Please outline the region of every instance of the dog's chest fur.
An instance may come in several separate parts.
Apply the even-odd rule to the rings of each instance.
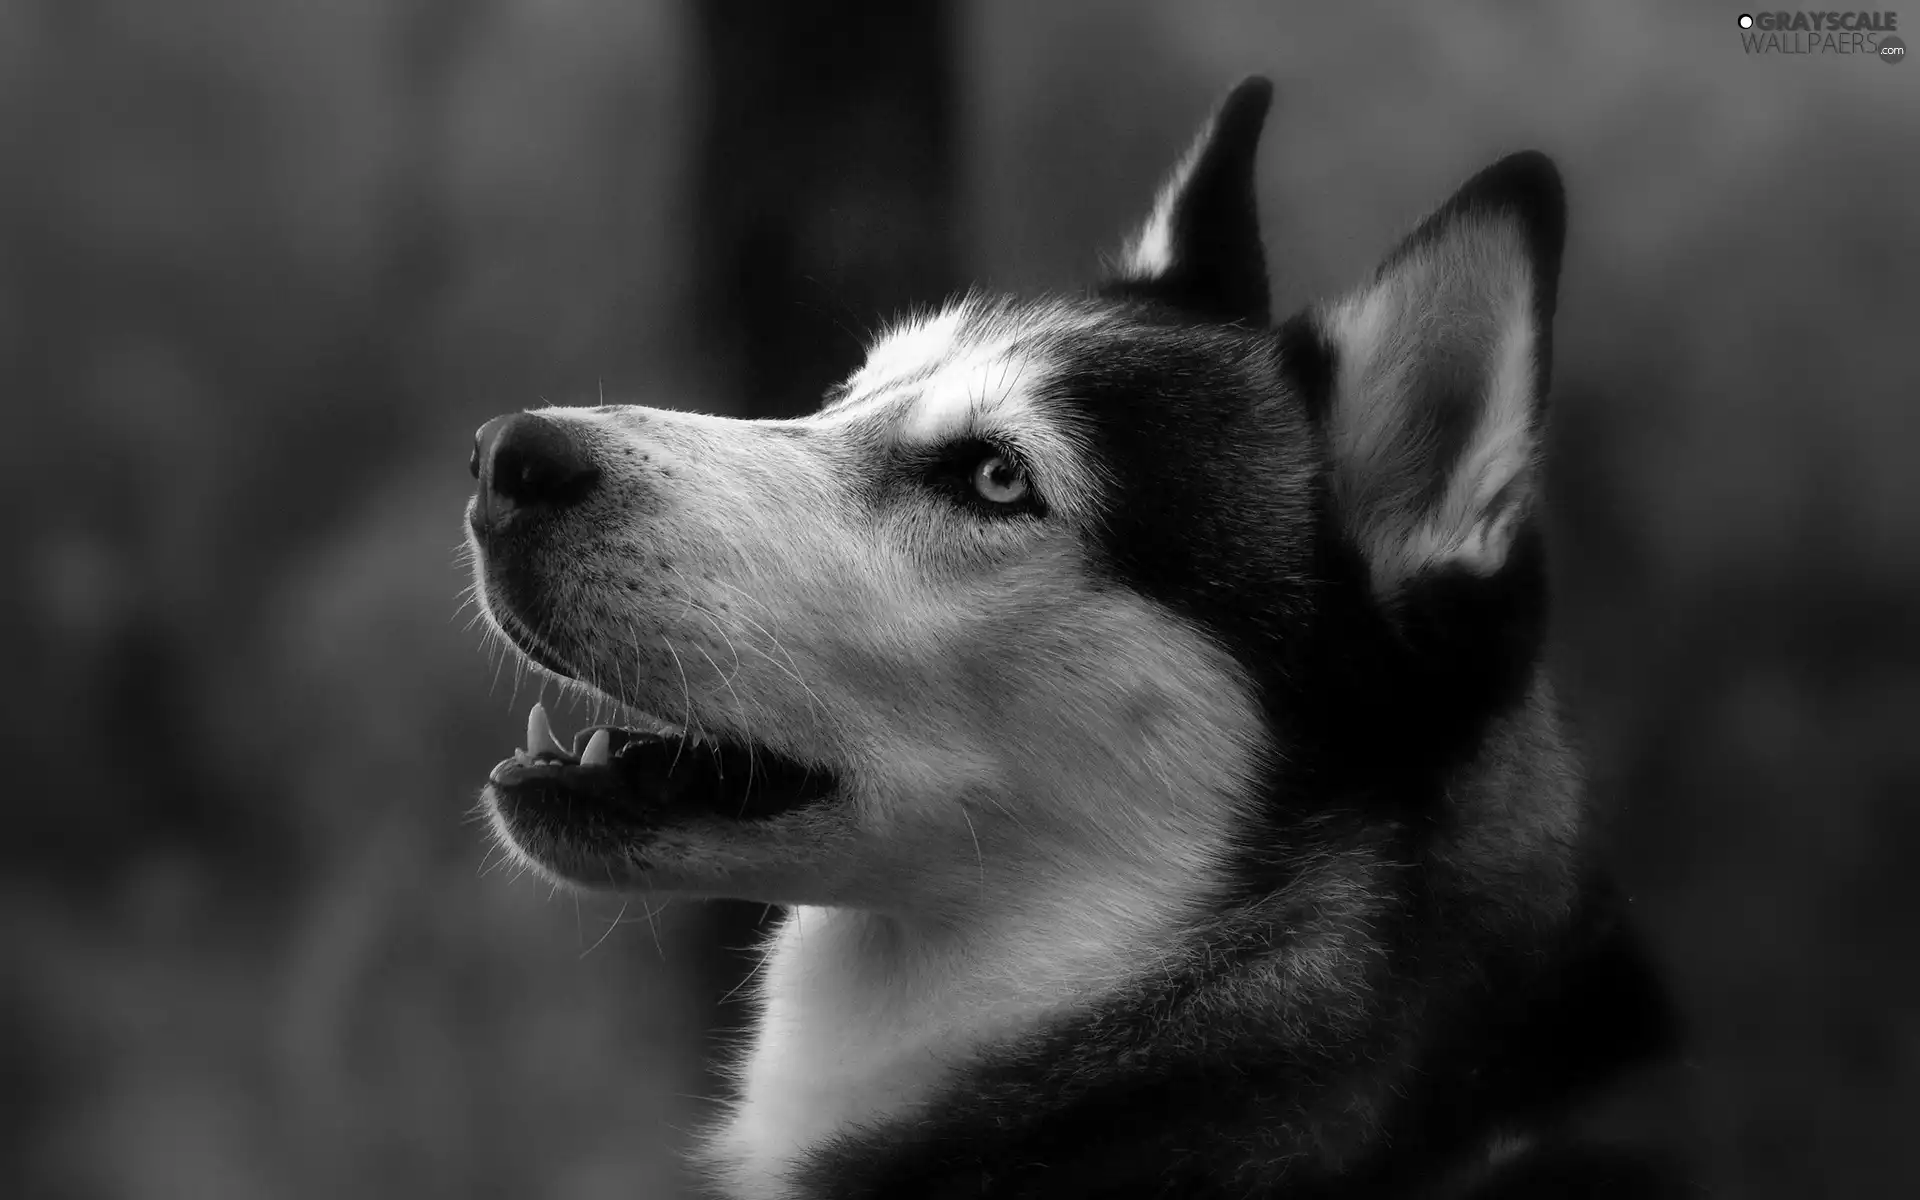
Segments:
[[[851,1126],[896,1118],[922,1100],[943,1076],[956,1048],[983,1035],[981,1016],[965,1013],[960,997],[945,986],[955,964],[927,963],[916,968],[900,961],[887,931],[871,916],[850,910],[796,908],[788,914],[761,969],[760,1011],[751,1048],[738,1070],[741,1098],[729,1118],[703,1148],[702,1157],[728,1190],[743,1199],[779,1196],[796,1159],[819,1140]]]
[[[1137,922],[1156,924],[1163,944],[1177,918],[1171,911],[1101,912],[1097,904],[1080,916],[1044,915],[1042,905],[1022,905],[969,929],[912,929],[879,915],[852,910],[802,907],[790,909],[769,947],[758,985],[759,1013],[749,1051],[736,1070],[741,1099],[697,1153],[701,1163],[730,1195],[746,1200],[789,1195],[790,1179],[811,1153],[839,1138],[910,1120],[939,1099],[954,1070],[978,1063],[982,1055],[1077,1009],[1143,967],[1139,947],[1154,944]]]

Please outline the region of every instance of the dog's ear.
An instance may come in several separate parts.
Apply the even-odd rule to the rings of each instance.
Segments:
[[[1230,93],[1163,186],[1147,221],[1127,244],[1117,270],[1107,287],[1108,293],[1146,298],[1174,306],[1206,319],[1263,326],[1269,322],[1269,288],[1255,192],[1256,151],[1273,93],[1271,82],[1255,76],[1242,82]]]
[[[1532,519],[1539,484],[1537,462],[1550,369],[1551,329],[1565,228],[1565,201],[1559,174],[1547,156],[1532,151],[1507,157],[1470,180],[1386,259],[1368,285],[1316,316],[1332,361],[1321,412],[1332,457],[1332,498],[1347,533],[1369,563],[1375,595],[1390,599],[1417,575],[1451,568],[1489,577],[1506,565],[1517,535]]]

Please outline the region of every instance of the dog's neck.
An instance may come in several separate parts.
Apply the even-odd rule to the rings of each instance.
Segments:
[[[982,1051],[1091,1003],[1150,968],[1156,950],[1178,942],[1173,925],[1183,918],[1169,906],[1100,909],[1082,884],[1058,888],[1059,896],[1080,895],[1074,908],[1031,901],[1004,904],[975,924],[924,924],[858,910],[792,908],[770,944],[759,985],[760,1014],[738,1076],[740,1100],[699,1154],[729,1194],[747,1200],[786,1194],[785,1179],[810,1148],[839,1132],[910,1115],[934,1098],[956,1063],[979,1062]]]

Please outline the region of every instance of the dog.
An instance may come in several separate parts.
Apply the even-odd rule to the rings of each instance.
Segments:
[[[1625,1195],[1651,1188],[1644,1162],[1577,1144],[1569,1122],[1608,1081],[1673,1053],[1673,1016],[1595,850],[1594,823],[1542,659],[1546,600],[1541,453],[1566,205],[1557,168],[1539,152],[1513,154],[1472,177],[1345,298],[1273,321],[1253,169],[1273,89],[1257,77],[1232,90],[1179,163],[1109,277],[1085,295],[1020,300],[971,294],[895,325],[810,417],[748,421],[636,406],[550,407],[494,418],[476,434],[467,523],[480,609],[517,655],[618,711],[563,745],[536,704],[523,749],[493,769],[481,802],[499,842],[536,872],[565,886],[755,900],[784,910],[757,974],[757,1017],[736,1073],[739,1097],[696,1152],[718,1193],[734,1198],[1561,1195],[1611,1179]]]

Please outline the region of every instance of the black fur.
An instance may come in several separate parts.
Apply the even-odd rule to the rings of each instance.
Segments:
[[[1179,208],[1180,253],[1166,278],[1108,285],[1111,321],[1074,350],[1055,381],[1053,401],[1083,426],[1112,483],[1093,549],[1109,580],[1160,602],[1225,647],[1253,676],[1272,737],[1262,809],[1240,833],[1241,856],[1211,918],[1188,931],[1184,969],[1146,982],[959,1073],[930,1113],[820,1147],[800,1174],[798,1195],[821,1198],[1262,1197],[1658,1195],[1674,1178],[1643,1155],[1580,1143],[1569,1130],[1579,1108],[1620,1075],[1673,1053],[1677,1033],[1663,994],[1598,863],[1579,845],[1539,859],[1505,846],[1460,850],[1474,796],[1545,804],[1574,785],[1557,773],[1556,749],[1528,740],[1551,701],[1540,680],[1547,593],[1543,537],[1528,519],[1497,572],[1425,571],[1382,598],[1333,506],[1327,429],[1338,355],[1312,313],[1266,330],[1267,292],[1256,227],[1248,250],[1252,148],[1270,91],[1256,80],[1228,99]],[[1545,156],[1523,153],[1478,174],[1388,257],[1382,271],[1463,216],[1493,213],[1519,222],[1533,275],[1539,354],[1536,401],[1543,406],[1565,213],[1558,175]],[[1535,1147],[1494,1169],[1484,1165],[1493,1134],[1526,1132]],[[1320,955],[1331,977],[1288,981],[1283,964]],[[1412,403],[1468,403],[1472,388],[1413,397]]]
[[[1511,1190],[1519,1179],[1561,1177],[1576,1163],[1605,1160],[1620,1184],[1675,1180],[1675,1169],[1644,1149],[1584,1145],[1559,1134],[1582,1101],[1620,1072],[1650,1062],[1674,1044],[1664,996],[1601,889],[1550,949],[1473,964],[1444,938],[1414,948],[1449,966],[1412,972],[1406,953],[1378,963],[1374,991],[1346,1006],[1293,1014],[1300,1026],[1289,1039],[1242,1004],[1206,1005],[1254,954],[1284,953],[1287,922],[1311,923],[1326,913],[1274,911],[1266,914],[1270,942],[1214,944],[1207,966],[1107,1004],[961,1077],[942,1108],[927,1120],[843,1140],[812,1159],[799,1194],[850,1200],[992,1196],[1000,1200],[1092,1198],[1391,1197],[1448,1194],[1555,1195]],[[1480,1182],[1475,1166],[1490,1129],[1524,1129],[1544,1134],[1539,1146]],[[1391,1105],[1378,1123],[1350,1109],[1384,1095]],[[1646,1191],[1595,1189],[1580,1195],[1638,1197]],[[1402,928],[1410,931],[1421,914],[1411,897]],[[1469,1186],[1442,1193],[1434,1185],[1458,1178]]]
[[[1508,939],[1506,900],[1485,897],[1428,856],[1451,822],[1446,790],[1485,748],[1492,725],[1521,706],[1538,670],[1545,611],[1544,551],[1537,531],[1524,532],[1505,568],[1490,579],[1453,572],[1419,580],[1391,611],[1374,601],[1357,550],[1341,538],[1321,482],[1326,448],[1316,425],[1332,370],[1295,323],[1277,336],[1126,320],[1121,312],[1108,338],[1087,347],[1058,382],[1115,481],[1098,547],[1114,582],[1156,599],[1210,634],[1253,672],[1275,739],[1263,817],[1249,830],[1217,923],[1193,931],[1191,971],[1122,997],[959,1077],[933,1117],[843,1141],[815,1157],[800,1194],[824,1197],[1416,1196],[1420,1181],[1462,1169],[1495,1128],[1552,1129],[1611,1074],[1666,1052],[1673,1034],[1662,996],[1600,875],[1592,874],[1578,912],[1532,939]],[[1289,931],[1319,932],[1342,916],[1288,890],[1317,856],[1353,852],[1386,866],[1362,987],[1312,997],[1284,1012],[1220,998],[1260,960],[1289,953]],[[1376,1123],[1343,1119],[1343,1107],[1355,1097],[1388,1105]]]
[[[1220,322],[1265,326],[1270,318],[1269,283],[1261,237],[1254,176],[1257,146],[1274,93],[1271,82],[1258,76],[1242,82],[1225,99],[1215,117],[1172,211],[1173,267],[1153,280],[1128,280],[1114,284],[1113,292],[1190,311]]]

